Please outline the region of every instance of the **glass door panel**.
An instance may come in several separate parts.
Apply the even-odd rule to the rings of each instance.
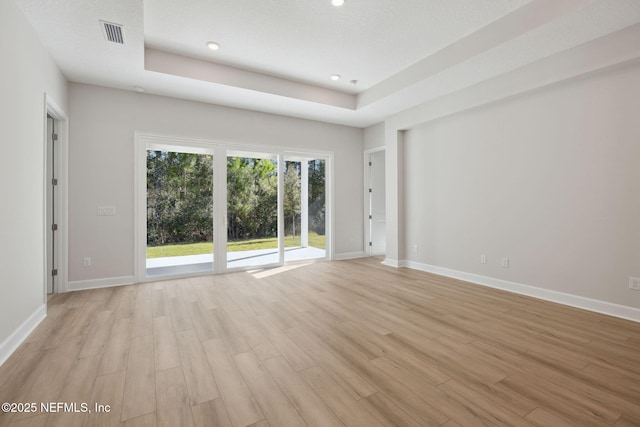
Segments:
[[[214,248],[213,243],[213,155],[200,153],[186,147],[176,148],[176,152],[165,149],[148,149],[146,161],[147,169],[147,220],[146,273],[147,277],[164,276],[213,271]]]
[[[284,205],[285,259],[287,259],[287,252],[293,250],[298,249],[302,247],[302,198],[301,175],[301,162],[286,160],[285,165],[284,190]]]
[[[261,267],[281,264],[278,228],[278,164],[276,155],[250,152],[230,151],[227,155],[227,269]]]
[[[325,160],[295,156],[288,156],[285,158],[284,197],[285,261],[291,261],[322,258],[326,258],[326,189]]]

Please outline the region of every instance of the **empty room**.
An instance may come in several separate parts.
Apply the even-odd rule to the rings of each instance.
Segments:
[[[625,0],[1,0],[0,5],[0,112],[4,153],[0,162],[3,207],[0,211],[0,426],[226,426],[237,427],[342,426],[640,426],[640,1]]]

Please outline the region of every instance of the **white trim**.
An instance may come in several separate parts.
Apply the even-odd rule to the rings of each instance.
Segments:
[[[134,136],[135,140],[142,139],[147,143],[174,146],[178,145],[193,146],[204,148],[209,148],[217,146],[221,147],[225,150],[270,154],[268,155],[282,154],[285,156],[299,156],[303,154],[309,158],[324,158],[328,156],[333,155],[333,151],[308,148],[296,148],[288,146],[253,144],[248,144],[240,142],[212,139],[207,139],[176,136],[134,131]]]
[[[363,258],[367,256],[365,252],[366,251],[359,251],[355,252],[351,252],[335,254],[334,260],[347,260],[352,259]]]
[[[130,285],[136,283],[135,276],[121,276],[123,277],[118,277],[98,279],[85,280],[69,282],[68,285],[68,290],[73,291],[91,289],[110,287],[126,285]]]
[[[65,293],[68,289],[68,199],[69,171],[68,167],[69,139],[69,122],[68,117],[62,108],[50,97],[45,93],[44,135],[45,163],[46,159],[47,142],[46,127],[47,114],[51,115],[56,121],[58,126],[57,159],[58,190],[57,194],[56,213],[58,227],[57,242],[57,266],[58,272],[56,293]],[[47,266],[47,250],[46,233],[43,233],[44,245],[44,265]],[[45,271],[44,290],[44,302],[46,302],[47,288],[47,277],[50,272]],[[44,189],[46,198],[46,191],[49,184],[47,176],[47,165],[45,165]],[[44,230],[47,230],[49,226],[46,213],[46,199],[44,206]]]
[[[382,251],[374,251],[372,246],[368,245],[372,240],[372,221],[369,217],[372,212],[371,195],[368,191],[371,185],[372,177],[372,170],[368,163],[372,161],[372,154],[379,152],[385,152],[385,164],[386,162],[386,146],[381,146],[364,150],[364,159],[363,170],[364,172],[363,187],[364,219],[363,225],[364,227],[364,238],[363,245],[367,256],[381,256],[386,255],[386,240],[385,243],[385,249]],[[384,184],[386,187],[386,164],[385,167],[385,175]],[[386,203],[385,205],[385,230],[386,228]]]
[[[364,231],[363,236],[364,236],[363,245],[365,249],[366,256],[374,256],[368,242],[371,242],[371,226],[369,216],[371,210],[370,201],[370,195],[368,191],[371,179],[371,170],[368,164],[371,160],[371,155],[376,152],[386,151],[385,145],[364,150],[363,155],[363,210],[364,216],[363,227]],[[376,254],[380,256],[384,254]]]
[[[213,181],[214,185],[213,198],[213,213],[214,225],[213,234],[214,248],[227,248],[227,222],[228,218],[226,209],[223,215],[218,215],[216,211],[218,206],[227,206],[227,184],[216,186],[215,183],[220,182],[226,182],[227,176],[227,154],[225,149],[220,147],[214,147]],[[223,257],[219,249],[214,255],[213,271],[209,274],[221,274],[227,271],[227,262],[226,251]]]
[[[330,151],[325,159],[325,208],[328,213],[328,217],[325,213],[325,251],[328,260],[332,260],[336,259],[335,248],[335,229],[334,225],[335,221],[335,183],[334,166],[335,160],[333,151]],[[330,236],[327,242],[326,236]]]
[[[49,273],[49,247],[48,234],[51,226],[49,222],[48,213],[48,202],[49,176],[50,166],[48,160],[48,120],[47,115],[49,110],[47,96],[45,92],[44,118],[43,133],[42,169],[43,171],[43,182],[42,193],[43,197],[42,214],[42,241],[43,239],[42,254],[43,257],[42,264],[44,266],[42,271],[43,275],[42,280],[43,284],[42,303],[46,304],[47,300]]]
[[[370,221],[369,217],[370,211],[370,196],[368,190],[371,179],[371,172],[369,164],[371,161],[371,150],[365,150],[363,154],[363,246],[365,249],[366,256],[371,256],[371,251],[369,246],[371,231]]]
[[[42,304],[7,338],[0,344],[0,366],[5,362],[26,339],[30,334],[47,316],[46,309],[46,304]]]
[[[386,258],[385,259],[383,262],[383,264],[391,267],[398,268],[402,266],[400,261],[396,260],[397,259]]]
[[[300,214],[301,224],[300,228],[301,246],[305,248],[309,246],[309,169],[309,164],[307,160],[300,160],[300,188],[301,209]],[[325,174],[325,183],[326,181],[326,172]],[[326,205],[326,196],[325,198],[325,207]],[[325,221],[325,229],[326,227],[326,219]],[[326,187],[325,189],[325,195],[326,193]]]
[[[278,261],[277,266],[280,267],[284,265],[285,245],[285,229],[284,206],[284,185],[285,163],[285,156],[281,153],[276,156],[277,166],[277,220],[278,254]],[[228,264],[228,255],[225,250],[225,256]],[[227,150],[227,159],[230,155],[230,150]],[[226,201],[225,206],[228,206],[228,201]],[[227,185],[227,181],[225,178],[225,186]],[[224,209],[227,211],[228,207]]]
[[[143,135],[134,132],[133,156],[134,168],[134,273],[135,281],[140,282],[144,282],[146,275],[146,213],[146,173],[146,150],[147,142]]]
[[[561,304],[587,310],[637,322],[640,322],[640,309],[585,297],[503,280],[455,270],[442,267],[405,260],[400,262],[400,266],[453,278],[480,285],[503,290]]]

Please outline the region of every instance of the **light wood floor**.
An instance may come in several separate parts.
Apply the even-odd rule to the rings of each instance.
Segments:
[[[418,272],[381,266],[376,259],[306,264],[254,273],[242,273],[69,293],[51,297],[48,317],[0,369],[0,402],[69,402],[110,405],[110,413],[68,413],[0,414],[0,426],[259,426],[263,427],[316,426],[521,425],[640,426],[640,324]]]

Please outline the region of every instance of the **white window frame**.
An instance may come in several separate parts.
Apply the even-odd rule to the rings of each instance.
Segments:
[[[334,259],[334,235],[333,231],[334,205],[334,192],[333,175],[334,153],[330,151],[285,148],[269,146],[234,144],[217,141],[135,132],[134,137],[134,266],[136,283],[224,273],[228,272],[280,266],[284,264],[284,223],[283,211],[284,159],[303,157],[325,160],[326,234],[326,259],[330,260]],[[146,277],[146,240],[147,236],[146,211],[146,162],[147,150],[163,150],[212,155],[214,156],[214,192],[213,196],[214,210],[214,241],[215,249],[213,271]],[[253,153],[268,154],[278,159],[278,195],[279,263],[266,266],[227,268],[226,245],[227,241],[226,218],[227,201],[226,170],[227,156],[236,153],[248,154]]]

